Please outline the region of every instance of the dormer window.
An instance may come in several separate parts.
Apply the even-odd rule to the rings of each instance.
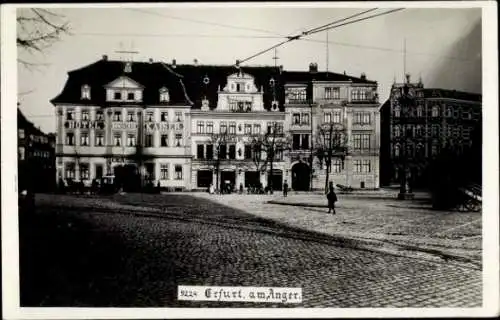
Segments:
[[[127,100],[131,101],[135,100],[135,94],[133,92],[129,92],[128,94],[127,92]]]
[[[82,86],[81,93],[81,99],[88,99],[86,100],[90,99],[90,86],[86,84]]]
[[[131,73],[132,71],[132,63],[130,62],[126,62],[125,65],[124,72],[127,73]]]
[[[160,89],[160,102],[169,102],[169,92],[167,88],[164,87]]]
[[[236,91],[239,92],[240,92],[241,88],[241,86],[238,82],[238,84],[236,84]]]
[[[117,91],[115,91],[114,94],[114,100],[120,100],[122,99],[121,92]]]
[[[205,99],[202,100],[202,110],[208,110],[209,108],[209,100],[205,98]]]

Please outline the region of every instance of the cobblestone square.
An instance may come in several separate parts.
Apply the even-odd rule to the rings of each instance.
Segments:
[[[126,194],[106,197],[37,195],[35,214],[20,217],[21,306],[164,307],[434,307],[481,307],[482,281],[480,268],[473,265],[400,255],[357,247],[356,242],[318,235],[310,230],[291,225],[290,221],[309,221],[310,226],[318,226],[311,217],[323,217],[323,225],[331,219],[322,212],[271,211],[267,218],[255,212],[267,207],[262,198],[234,195],[214,200],[203,194],[177,194],[155,195]],[[177,285],[249,286],[268,287],[300,287],[303,291],[303,300],[301,304],[229,303],[177,301]],[[295,215],[294,220],[276,221],[277,215],[287,216]],[[235,208],[235,203],[245,202],[246,211]],[[251,207],[253,214],[247,212]]]

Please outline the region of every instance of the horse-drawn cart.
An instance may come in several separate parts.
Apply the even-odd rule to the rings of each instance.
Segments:
[[[456,209],[463,212],[466,211],[470,211],[477,212],[481,211],[482,207],[482,191],[481,186],[477,185],[469,185],[469,186],[457,189],[457,194],[456,203],[457,201]]]

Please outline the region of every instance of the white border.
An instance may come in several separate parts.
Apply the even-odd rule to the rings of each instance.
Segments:
[[[462,1],[458,2],[356,2],[330,3],[321,2],[299,3],[198,3],[104,4],[36,4],[37,7],[77,8],[160,7],[192,8],[201,6],[213,8],[270,7],[313,7],[362,8],[370,7],[393,8],[397,7],[418,8],[482,8],[483,78],[483,172],[483,264],[484,268],[483,299],[483,307],[467,309],[449,308],[431,308],[425,309],[413,308],[311,309],[231,309],[171,308],[19,308],[19,291],[18,252],[16,175],[17,171],[17,142],[13,137],[17,136],[16,95],[17,73],[15,36],[15,20],[16,8],[33,7],[29,4],[5,5],[1,6],[1,96],[2,108],[1,112],[2,208],[2,258],[3,307],[5,319],[62,319],[95,318],[105,319],[116,318],[213,318],[300,317],[305,318],[332,317],[392,317],[415,316],[421,317],[438,316],[455,317],[470,316],[494,316],[499,314],[499,244],[498,227],[499,223],[498,206],[498,99],[497,4],[493,1]]]

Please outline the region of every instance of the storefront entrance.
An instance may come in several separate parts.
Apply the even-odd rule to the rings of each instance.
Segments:
[[[233,190],[235,187],[235,180],[236,176],[235,171],[221,171],[221,178],[219,183],[221,184],[221,188],[225,186],[228,182]]]
[[[275,169],[274,171],[273,169],[272,182],[272,186],[273,190],[282,190],[283,176],[283,174],[281,170],[279,170]],[[269,173],[268,178],[269,183],[271,180],[271,176]]]
[[[199,170],[197,176],[197,187],[202,188],[208,188],[212,182],[213,178],[212,171],[208,170]]]
[[[260,181],[260,172],[258,171],[249,171],[245,172],[245,188],[247,188],[251,186],[255,187],[259,185]]]
[[[310,170],[308,165],[304,163],[296,163],[292,168],[292,189],[298,191],[308,191],[310,187]]]
[[[141,187],[141,181],[139,173],[136,165],[130,164],[125,164],[127,165],[122,165],[114,167],[115,183],[118,188],[123,188],[123,191],[130,192],[139,191]]]

